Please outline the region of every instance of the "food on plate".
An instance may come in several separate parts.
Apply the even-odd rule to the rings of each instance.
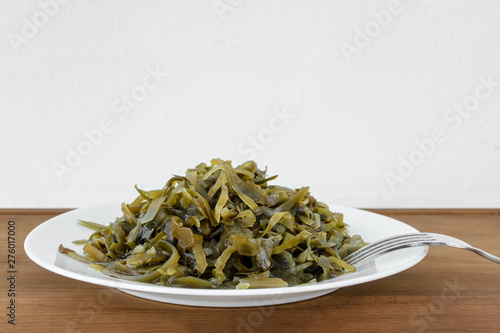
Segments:
[[[87,221],[78,222],[95,231],[88,239],[73,242],[84,245],[82,255],[61,245],[58,251],[73,258],[87,263],[93,268],[109,276],[132,281],[145,282],[174,287],[209,288],[230,288],[237,289],[283,287],[323,281],[347,272],[352,272],[356,269],[342,259],[366,244],[359,235],[349,236],[342,213],[330,211],[329,207],[312,197],[308,187],[293,189],[268,183],[278,176],[267,177],[266,170],[260,170],[254,161],[248,161],[236,167],[229,161],[213,159],[210,165],[202,163],[186,171],[185,176],[173,176],[162,189],[146,191],[136,188],[139,194],[133,202],[121,206],[123,215],[107,226]]]

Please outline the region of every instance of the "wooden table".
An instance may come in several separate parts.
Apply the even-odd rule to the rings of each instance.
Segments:
[[[36,226],[63,210],[0,210],[1,226],[1,259],[2,275],[0,284],[1,332],[246,332],[356,332],[360,331],[419,332],[500,332],[500,266],[469,252],[433,246],[424,260],[409,270],[381,280],[343,289],[316,299],[290,304],[256,308],[199,308],[166,304],[140,299],[110,288],[84,283],[54,274],[34,264],[24,253],[23,245],[26,235]],[[378,212],[406,222],[420,230],[448,234],[480,247],[489,252],[500,254],[500,210],[379,210]],[[8,298],[7,235],[8,220],[16,221],[16,269],[16,326],[7,324]]]

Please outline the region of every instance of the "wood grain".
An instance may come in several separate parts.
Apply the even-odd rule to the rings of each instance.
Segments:
[[[342,289],[320,298],[291,304],[256,308],[199,308],[166,304],[140,299],[110,288],[83,283],[51,273],[31,262],[24,253],[23,244],[26,235],[36,226],[63,210],[54,211],[40,210],[0,210],[0,247],[3,252],[0,259],[3,275],[0,284],[1,332],[245,332],[439,332],[500,332],[500,266],[468,252],[446,248],[432,247],[424,260],[413,268],[382,280]],[[417,211],[383,210],[384,214],[399,219],[421,230],[447,234],[461,239],[493,253],[500,254],[500,217],[497,210],[433,211]],[[17,231],[17,309],[16,326],[7,325],[6,308],[8,304],[6,272],[7,223],[10,219],[16,221]]]

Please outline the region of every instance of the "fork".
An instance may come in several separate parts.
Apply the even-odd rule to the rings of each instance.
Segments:
[[[351,265],[358,264],[365,260],[379,256],[387,253],[406,248],[425,246],[445,246],[463,249],[473,252],[500,265],[500,258],[478,248],[472,246],[465,242],[455,238],[445,235],[433,233],[410,233],[408,234],[402,234],[386,238],[372,243],[366,246],[344,258],[344,261]]]

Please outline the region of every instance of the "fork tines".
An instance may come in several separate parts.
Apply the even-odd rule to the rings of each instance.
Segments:
[[[370,257],[379,255],[399,249],[410,247],[426,245],[427,242],[430,242],[435,240],[432,235],[423,233],[414,233],[412,234],[406,234],[389,237],[370,244],[351,254],[344,259],[348,264],[353,265],[358,263]]]

